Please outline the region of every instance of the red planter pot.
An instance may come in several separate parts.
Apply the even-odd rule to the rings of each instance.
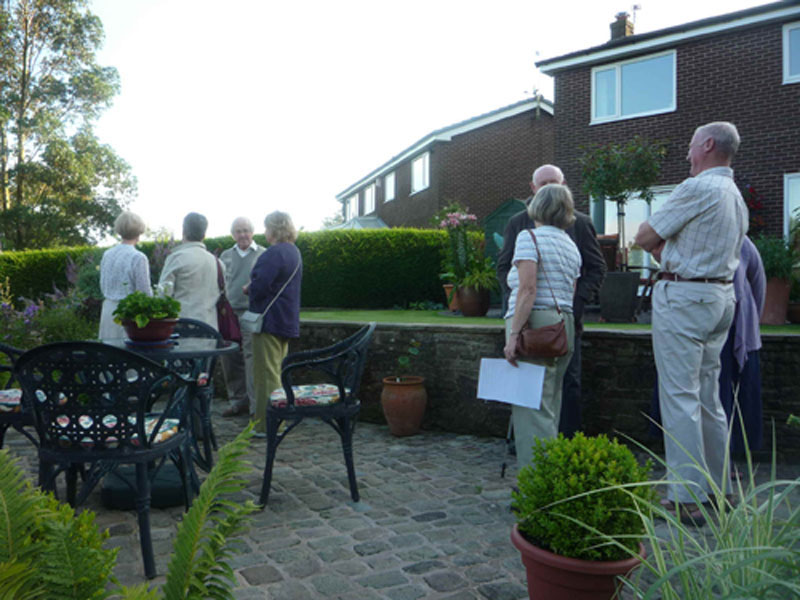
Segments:
[[[389,377],[383,378],[383,388],[381,394],[381,402],[384,414],[391,433],[396,436],[401,437],[413,435],[419,432],[427,404],[427,394],[424,385],[424,378],[417,376],[403,376],[401,377]]]
[[[628,574],[640,564],[640,558],[631,558],[618,561],[588,561],[560,556],[537,547],[526,540],[515,525],[511,534],[511,541],[522,555],[522,560],[527,572],[529,600],[611,600],[616,597],[620,585],[617,578]],[[644,546],[641,546],[640,556],[644,557],[645,553]]]
[[[772,277],[767,280],[765,301],[763,314],[761,320],[761,324],[778,325],[784,325],[786,322],[789,300],[790,290],[791,286],[789,280]]]
[[[143,328],[139,328],[134,321],[128,320],[124,320],[122,324],[129,339],[136,342],[160,342],[168,340],[172,334],[178,319],[159,319],[149,321],[147,325]]]
[[[459,287],[456,294],[459,307],[463,315],[468,317],[485,316],[489,310],[490,304],[490,292],[487,290],[479,290],[469,287]]]

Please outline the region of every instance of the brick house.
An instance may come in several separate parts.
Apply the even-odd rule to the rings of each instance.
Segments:
[[[346,222],[365,216],[375,216],[389,226],[428,227],[430,218],[440,209],[454,200],[469,208],[482,221],[504,203],[513,198],[526,198],[530,193],[528,185],[533,168],[545,162],[552,162],[554,149],[552,103],[538,96],[435,131],[424,137],[335,196],[342,204]]]
[[[577,205],[586,211],[590,200],[583,191],[579,159],[581,147],[596,143],[623,142],[638,134],[667,142],[667,152],[653,207],[635,199],[627,204],[626,238],[645,217],[661,203],[675,186],[688,176],[687,147],[696,126],[712,121],[723,120],[736,123],[743,141],[733,165],[739,187],[749,183],[760,194],[764,207],[759,211],[768,233],[779,234],[788,232],[788,212],[800,206],[800,0],[786,0],[635,36],[626,14],[622,12],[611,25],[612,39],[605,44],[536,63],[543,73],[554,77],[555,164],[561,166],[574,191]],[[616,232],[615,207],[591,207],[599,232],[605,214],[605,232]]]

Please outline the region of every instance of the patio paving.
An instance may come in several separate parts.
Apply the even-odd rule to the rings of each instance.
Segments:
[[[515,483],[516,469],[513,464],[502,479],[499,470],[505,455],[505,441],[500,439],[428,431],[409,438],[393,438],[386,427],[359,422],[355,432],[354,451],[361,502],[351,501],[338,435],[322,422],[308,419],[284,440],[277,453],[269,505],[254,515],[248,533],[241,537],[245,550],[231,561],[239,584],[234,597],[244,600],[269,598],[274,600],[320,598],[360,600],[469,599],[514,600],[527,598],[526,577],[518,553],[508,538],[514,519],[509,509],[511,486]],[[97,513],[97,523],[111,532],[107,545],[120,548],[115,574],[125,585],[144,581],[135,512],[108,510],[100,504],[100,492],[95,490],[85,505]],[[151,509],[152,529],[158,573],[165,573],[183,507],[165,509]],[[265,439],[253,439],[248,457],[252,464],[243,498],[257,500],[265,459]],[[36,463],[32,445],[14,430],[8,432],[6,443],[35,481]],[[246,418],[223,419],[220,415],[224,402],[215,403],[214,422],[220,445],[232,439],[246,425]],[[796,465],[780,465],[779,477],[796,478],[800,472]],[[165,580],[162,574],[152,582],[158,586]]]

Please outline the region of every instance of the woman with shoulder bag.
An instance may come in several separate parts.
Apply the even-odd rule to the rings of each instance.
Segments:
[[[249,312],[263,316],[260,331],[253,334],[253,375],[256,400],[255,413],[256,425],[255,429],[257,437],[263,437],[266,432],[266,410],[271,392],[281,387],[281,364],[288,352],[288,339],[299,337],[300,294],[302,277],[302,257],[295,243],[297,232],[288,213],[276,211],[267,216],[264,222],[266,239],[270,247],[259,257],[251,272],[251,279],[247,291],[249,298]]]
[[[529,215],[536,225],[536,230],[521,230],[516,240],[512,266],[507,278],[510,291],[508,311],[505,316],[507,342],[504,350],[505,358],[516,367],[518,359],[546,366],[540,410],[513,405],[512,413],[517,461],[519,468],[529,464],[532,457],[532,445],[535,438],[553,438],[557,435],[561,406],[562,380],[573,351],[574,329],[572,305],[576,281],[580,273],[581,257],[575,244],[565,231],[575,220],[573,199],[570,191],[565,185],[549,184],[539,189],[528,208]],[[523,355],[527,348],[519,336],[528,336],[534,340],[537,328],[553,329],[562,322],[567,341],[568,348],[565,354],[548,358],[533,358],[530,354]]]

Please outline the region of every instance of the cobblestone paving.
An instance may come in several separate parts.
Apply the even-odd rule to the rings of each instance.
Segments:
[[[302,422],[280,445],[276,458],[271,495],[266,509],[255,514],[248,532],[241,539],[244,551],[232,560],[239,586],[235,594],[239,599],[295,599],[324,598],[348,600],[480,599],[509,600],[527,598],[524,568],[508,536],[514,520],[510,512],[510,489],[516,478],[513,468],[501,479],[499,469],[505,453],[504,440],[430,432],[407,438],[393,438],[385,426],[358,423],[355,434],[354,451],[361,501],[352,503],[338,435],[328,425],[313,419]],[[115,574],[125,585],[144,581],[135,512],[104,509],[96,489],[85,505],[96,512],[99,526],[110,530],[109,546],[120,548]],[[158,574],[165,573],[182,507],[151,510],[153,540]],[[265,440],[253,439],[249,457],[252,465],[244,498],[257,500],[265,461]],[[19,457],[35,482],[36,462],[31,444],[14,431],[9,431],[5,445]],[[232,439],[246,424],[246,418],[222,419],[216,406],[214,423],[220,445]],[[164,582],[163,574],[152,582],[157,585]]]
[[[232,560],[238,582],[235,597],[242,600],[269,599],[413,600],[417,599],[484,600],[514,600],[527,598],[525,573],[518,554],[508,538],[513,521],[510,511],[510,492],[517,474],[513,465],[502,479],[499,468],[505,456],[504,440],[427,431],[409,438],[393,438],[386,427],[359,422],[355,432],[354,451],[361,502],[351,502],[338,435],[328,426],[314,419],[302,422],[278,448],[269,505],[254,515],[248,532],[240,538],[243,551]],[[110,531],[108,546],[120,548],[115,574],[124,585],[144,582],[135,512],[104,509],[96,489],[85,505],[96,512],[98,525]],[[162,585],[183,507],[151,510],[152,532],[159,574],[152,584]],[[265,461],[265,440],[253,438],[249,458],[252,465],[243,499],[257,500]],[[37,469],[32,444],[12,429],[6,435],[6,445],[35,480]],[[230,441],[247,423],[246,418],[223,419],[218,405],[213,419],[220,444]],[[778,479],[796,479],[800,473],[799,465],[778,465]],[[757,481],[768,478],[769,465],[758,466]],[[697,535],[708,535],[702,527]],[[793,504],[800,504],[797,492]]]

